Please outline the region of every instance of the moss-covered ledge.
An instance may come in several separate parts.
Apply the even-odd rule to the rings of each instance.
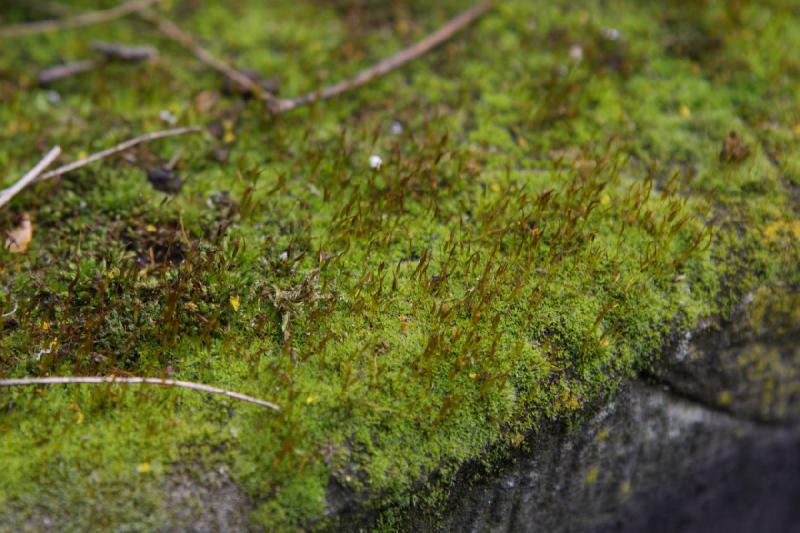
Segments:
[[[794,332],[800,271],[799,58],[800,16],[794,1],[507,1],[446,46],[355,93],[272,119],[261,105],[226,93],[218,77],[135,17],[96,27],[4,42],[0,56],[0,165],[9,184],[57,142],[71,159],[171,122],[209,125],[210,135],[166,140],[27,191],[0,213],[0,227],[8,231],[27,212],[35,227],[27,254],[0,253],[0,376],[109,375],[165,376],[215,385],[278,403],[281,413],[184,391],[115,386],[89,386],[0,391],[0,523],[37,528],[169,530],[219,508],[232,528],[262,530],[320,529],[335,523],[335,486],[360,497],[363,507],[390,510],[375,525],[398,526],[396,509],[445,503],[461,465],[522,445],[532,430],[581,423],[590,408],[614,397],[621,384],[643,369],[654,375],[676,369],[657,355],[685,332],[743,317],[742,301],[756,302],[746,313],[768,338],[775,308]],[[294,95],[342,78],[414,41],[469,5],[466,0],[381,2],[365,1],[173,1],[160,6],[163,12],[237,65],[280,79],[282,94]],[[38,68],[87,57],[91,40],[153,44],[161,50],[159,60],[134,66],[114,64],[43,89],[34,82]],[[146,172],[171,162],[184,183],[176,195],[158,192]],[[749,353],[742,368],[797,373],[796,359]],[[719,406],[754,414],[752,397],[726,386],[712,392]],[[28,2],[15,0],[0,11],[3,24],[47,17]],[[79,12],[101,3],[74,0],[69,6]],[[384,161],[377,171],[368,162],[375,154]]]

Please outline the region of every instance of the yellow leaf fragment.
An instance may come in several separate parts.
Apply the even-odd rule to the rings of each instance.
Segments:
[[[596,466],[592,466],[586,474],[585,479],[586,484],[592,484],[598,480],[599,474],[599,468]]]
[[[236,295],[234,295],[229,297],[229,302],[231,306],[235,312],[238,312],[240,308],[240,296]]]
[[[236,138],[236,137],[233,131],[234,129],[234,125],[233,121],[229,120],[225,120],[223,123],[223,131],[224,129],[223,142],[229,144],[233,142]]]

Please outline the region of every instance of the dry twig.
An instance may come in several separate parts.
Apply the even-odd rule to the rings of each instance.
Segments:
[[[92,50],[101,54],[108,60],[128,62],[136,62],[155,59],[158,55],[158,51],[155,47],[149,46],[138,46],[119,43],[97,41],[93,41],[90,45]]]
[[[128,150],[138,145],[169,137],[202,132],[204,129],[200,127],[183,127],[153,132],[142,135],[125,141],[113,147],[98,152],[87,157],[59,167],[38,177],[34,181],[38,182],[57,177],[92,163],[108,157]]]
[[[0,27],[0,38],[8,38],[71,29],[108,22],[147,8],[156,3],[159,0],[129,0],[114,7],[104,10],[92,11],[61,19],[46,20]]]
[[[101,383],[148,384],[189,389],[224,396],[245,402],[251,403],[277,411],[281,410],[279,406],[273,403],[242,394],[204,384],[184,381],[154,378],[106,376],[96,377],[57,377],[35,378],[0,379],[0,387],[70,384],[96,384]]]
[[[158,51],[152,46],[134,46],[117,43],[96,42],[91,42],[91,48],[103,57],[97,59],[81,60],[53,66],[41,70],[37,76],[38,83],[43,86],[103,67],[109,62],[121,62],[136,63],[154,59],[158,56]]]
[[[489,10],[492,5],[492,0],[485,0],[450,20],[436,31],[410,47],[400,51],[393,56],[374,65],[362,71],[352,78],[297,98],[279,100],[274,111],[281,113],[286,112],[315,101],[333,98],[343,93],[360,87],[375,79],[380,77],[427,53],[448,40],[474,22]]]
[[[319,100],[326,100],[362,86],[380,77],[427,53],[470,25],[488,11],[492,5],[492,0],[485,0],[450,20],[443,26],[414,45],[399,52],[393,56],[362,71],[352,78],[297,98],[281,99],[266,91],[257,83],[241,72],[232,67],[201,46],[195,39],[172,22],[151,10],[137,11],[139,16],[154,24],[162,34],[189,50],[202,62],[221,73],[230,80],[264,100],[274,114],[284,113]]]
[[[228,79],[265,101],[272,107],[276,105],[277,99],[271,94],[263,89],[259,84],[214,55],[197,42],[195,38],[184,31],[171,21],[151,10],[141,10],[137,14],[142,18],[156,26],[160,33],[187,49],[200,61],[223,75]]]
[[[38,73],[37,80],[40,85],[46,85],[72,77],[92,70],[100,66],[101,62],[93,60],[81,60],[45,68]]]
[[[0,191],[0,208],[7,203],[28,185],[36,180],[49,165],[60,155],[61,151],[60,147],[56,146],[47,153],[44,158],[40,160],[38,164],[13,185]]]

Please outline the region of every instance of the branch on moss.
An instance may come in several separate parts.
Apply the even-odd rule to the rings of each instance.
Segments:
[[[431,51],[473,23],[490,9],[492,5],[492,0],[485,0],[450,20],[436,31],[410,47],[400,51],[393,56],[374,65],[362,71],[352,78],[293,99],[280,99],[272,110],[277,113],[287,112],[299,107],[316,101],[329,99],[351,90],[358,88],[382,76]]]
[[[257,83],[241,72],[232,67],[206,49],[191,35],[183,30],[171,21],[152,10],[142,10],[137,13],[143,19],[155,25],[161,34],[187,49],[200,61],[220,73],[228,79],[266,102],[271,108],[277,105],[277,99]]]
[[[251,403],[280,412],[280,406],[273,403],[242,394],[200,383],[154,378],[105,376],[97,377],[58,377],[36,378],[0,379],[0,387],[70,384],[94,384],[107,383],[112,384],[116,383],[125,384],[146,384],[182,388],[224,396],[244,402]]]
[[[485,0],[450,20],[436,31],[410,47],[400,51],[393,56],[362,71],[352,78],[296,98],[286,99],[277,98],[253,80],[215,56],[199,44],[196,39],[169,20],[151,10],[142,10],[137,13],[140,17],[152,23],[164,35],[192,52],[200,61],[219,72],[238,85],[254,94],[267,103],[271,113],[281,114],[316,101],[329,99],[360,87],[399,68],[409,62],[420,57],[445,42],[477,20],[491,8],[493,0]]]
[[[109,9],[87,12],[70,17],[59,19],[46,20],[0,27],[0,38],[9,38],[64,30],[105,23],[128,15],[147,8],[156,3],[159,0],[129,0]]]
[[[91,155],[87,157],[59,167],[40,176],[33,181],[38,182],[57,177],[110,156],[126,151],[142,144],[165,138],[189,134],[199,133],[205,130],[201,127],[184,127],[148,133],[125,141],[115,146]]]
[[[0,191],[0,208],[7,203],[17,194],[23,190],[26,186],[35,181],[50,164],[60,155],[61,151],[60,147],[56,146],[49,151],[39,162],[39,163],[19,180],[11,186]]]

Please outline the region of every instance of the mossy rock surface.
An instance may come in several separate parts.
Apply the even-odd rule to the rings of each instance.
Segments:
[[[133,386],[74,386],[0,391],[0,523],[36,528],[151,530],[188,528],[214,507],[224,527],[258,530],[324,529],[336,523],[341,494],[352,495],[375,526],[393,530],[410,510],[444,506],[461,465],[500,457],[540,428],[580,424],[590,409],[612,399],[620,386],[640,371],[661,377],[686,369],[659,358],[664,347],[701,328],[745,318],[749,338],[797,339],[800,278],[800,91],[800,9],[795,1],[507,1],[444,46],[391,74],[340,98],[272,118],[262,104],[226,92],[219,77],[134,15],[103,26],[2,41],[0,56],[0,168],[8,185],[57,143],[71,160],[168,123],[209,126],[206,134],[163,140],[27,190],[0,214],[0,227],[9,230],[27,213],[34,226],[27,253],[0,252],[0,374],[4,377],[75,375],[146,375],[206,383],[278,403],[280,412],[187,391]],[[417,40],[469,5],[469,1],[172,1],[158,8],[232,63],[280,81],[280,95],[294,96],[339,80]],[[749,351],[707,389],[687,391],[745,416],[796,420],[798,351],[769,352]],[[109,63],[89,73],[40,88],[35,72],[53,64],[90,58],[92,40],[155,45],[160,58],[136,65]],[[11,0],[0,11],[3,25],[53,16],[29,1]],[[168,194],[154,188],[147,171],[170,166],[182,180]],[[75,12],[113,3],[75,0],[66,7]]]

